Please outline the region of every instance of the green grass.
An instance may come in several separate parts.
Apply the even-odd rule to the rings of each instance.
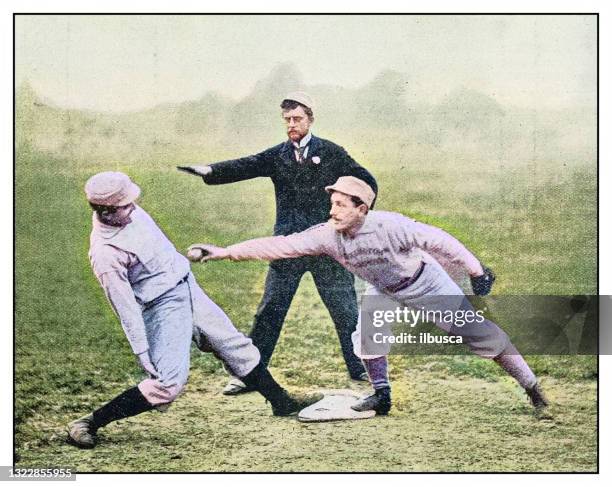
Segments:
[[[246,238],[271,234],[274,216],[274,200],[271,182],[259,180],[224,186],[205,186],[196,178],[176,172],[172,160],[136,165],[109,164],[104,166],[52,159],[39,153],[21,151],[16,166],[16,447],[18,467],[69,466],[85,471],[592,471],[596,470],[596,358],[588,356],[541,356],[527,357],[555,403],[555,421],[536,422],[521,392],[493,363],[471,356],[394,356],[390,358],[396,408],[389,418],[355,422],[304,425],[290,419],[273,418],[263,399],[254,394],[230,399],[218,394],[226,376],[213,356],[192,352],[192,372],[186,392],[166,414],[150,413],[111,425],[102,432],[102,443],[95,451],[80,451],[64,443],[63,425],[137,382],[141,376],[123,333],[90,270],[87,255],[91,216],[81,189],[89,176],[102,169],[126,170],[143,189],[141,203],[180,250],[197,241],[227,244]],[[496,294],[588,294],[596,291],[596,219],[594,166],[579,162],[567,167],[540,160],[503,168],[475,160],[453,160],[439,151],[404,161],[390,156],[370,165],[382,188],[377,209],[398,211],[451,231],[497,272]],[[290,311],[271,365],[274,374],[291,389],[358,387],[346,377],[333,326],[310,278],[306,276]],[[241,329],[247,332],[263,288],[266,264],[217,262],[193,267],[197,280]]]

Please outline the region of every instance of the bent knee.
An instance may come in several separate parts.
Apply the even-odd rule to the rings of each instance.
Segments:
[[[155,379],[145,379],[137,386],[145,398],[151,405],[156,406],[172,403],[179,395],[183,389],[183,384],[176,384],[166,385]]]
[[[486,335],[466,340],[467,344],[473,353],[484,358],[492,359],[502,354],[511,343],[509,337],[504,331],[497,327],[495,327]]]

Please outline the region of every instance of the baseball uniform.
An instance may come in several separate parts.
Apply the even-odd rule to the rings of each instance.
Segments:
[[[481,268],[478,260],[456,239],[440,229],[418,222],[396,213],[380,211],[370,211],[360,229],[352,237],[338,232],[328,223],[320,224],[302,232],[287,236],[269,237],[251,240],[227,247],[230,260],[256,259],[273,260],[309,255],[328,255],[371,285],[366,292],[370,294],[380,293],[390,297],[402,304],[427,308],[431,303],[427,296],[444,295],[459,297],[453,302],[457,308],[466,305],[461,290],[451,279],[432,255],[440,254],[448,261],[463,265],[469,272],[478,273]],[[495,324],[487,320],[483,323],[468,323],[460,327],[453,326],[452,333],[461,336],[474,353],[486,357],[495,357],[504,351],[509,343],[507,335]],[[360,329],[353,333],[354,353],[362,358],[375,358],[362,355],[360,349]],[[451,331],[444,322],[435,323],[447,332]],[[411,282],[418,272],[419,278]]]
[[[69,441],[82,448],[93,448],[97,442],[96,430],[114,421],[139,414],[154,408],[165,409],[179,395],[187,381],[192,337],[202,351],[211,351],[226,364],[229,370],[254,390],[258,391],[269,401],[275,416],[288,416],[321,399],[323,395],[291,396],[274,379],[260,360],[260,353],[248,337],[237,331],[227,316],[199,287],[190,271],[189,262],[174,247],[148,214],[133,203],[140,191],[123,173],[101,173],[89,179],[87,187],[89,200],[95,209],[89,254],[93,270],[121,323],[131,347],[148,376],[135,387],[128,389],[90,414],[71,423],[68,427]],[[101,205],[100,201],[119,201],[116,207]]]
[[[188,260],[178,252],[148,214],[138,205],[131,215],[132,223],[123,227],[114,227],[101,223],[94,212],[89,255],[93,270],[110,302],[120,319],[127,338],[136,356],[147,351],[159,377],[145,379],[138,387],[152,406],[167,403],[175,399],[187,381],[189,366],[189,354],[192,335],[201,346],[206,343],[237,376],[245,376],[259,363],[260,357],[258,350],[246,336],[238,332],[224,312],[202,291],[191,274]]]

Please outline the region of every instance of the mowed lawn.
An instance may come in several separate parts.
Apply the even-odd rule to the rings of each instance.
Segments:
[[[93,451],[81,451],[65,443],[65,425],[139,381],[141,375],[120,326],[90,270],[87,255],[91,216],[82,191],[87,177],[102,169],[126,170],[144,191],[140,202],[181,251],[194,242],[228,243],[271,233],[274,216],[273,187],[267,179],[214,187],[174,170],[174,161],[154,164],[93,166],[22,152],[16,163],[16,373],[15,377],[16,465],[20,467],[71,467],[83,472],[122,471],[592,471],[597,469],[597,358],[592,356],[528,357],[554,404],[555,420],[536,421],[523,393],[494,363],[470,356],[394,356],[390,359],[396,406],[389,417],[357,422],[302,424],[293,419],[273,417],[268,404],[256,393],[229,399],[219,393],[227,377],[216,359],[193,350],[190,382],[184,394],[166,413],[149,413],[113,424],[101,431],[101,444]],[[462,240],[497,272],[496,294],[587,294],[596,292],[596,239],[595,168],[578,162],[569,167],[525,164],[510,168],[491,166],[480,160],[451,161],[439,156],[435,164],[428,163],[424,160],[392,160],[368,165],[378,179],[381,192],[376,208],[401,212],[444,228]],[[368,388],[347,380],[332,322],[318,297],[310,276],[306,276],[296,297],[271,364],[274,375],[291,390],[351,388],[364,391]],[[218,262],[192,267],[200,284],[242,330],[247,332],[262,291],[267,264]]]

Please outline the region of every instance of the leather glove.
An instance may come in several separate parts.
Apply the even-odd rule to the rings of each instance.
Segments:
[[[471,284],[475,295],[483,296],[489,294],[496,278],[492,270],[484,266],[483,267],[483,274],[475,277],[471,277]]]

